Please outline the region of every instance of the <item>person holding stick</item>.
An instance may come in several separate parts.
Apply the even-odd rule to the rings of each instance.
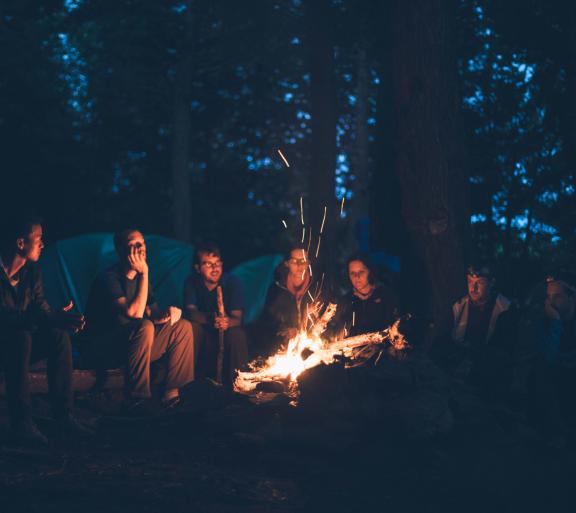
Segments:
[[[197,350],[197,376],[211,378],[229,387],[233,385],[236,372],[248,359],[248,347],[246,334],[241,322],[245,305],[243,289],[239,279],[223,271],[220,249],[214,243],[199,245],[195,253],[195,272],[188,277],[184,285],[184,309],[186,318],[192,322]]]

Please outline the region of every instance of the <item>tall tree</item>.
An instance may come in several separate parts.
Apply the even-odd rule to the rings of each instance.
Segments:
[[[174,107],[172,131],[172,199],[173,233],[176,238],[185,241],[189,241],[191,236],[190,177],[191,115],[191,100],[190,96],[191,82],[191,72],[193,64],[193,54],[194,20],[192,0],[186,0],[183,24],[184,40],[183,55],[176,68],[174,90]]]
[[[469,213],[468,186],[468,171],[460,121],[460,97],[457,90],[457,72],[453,40],[455,2],[448,0],[414,0],[409,2],[398,1],[394,12],[393,27],[393,57],[394,95],[396,114],[396,169],[402,192],[402,209],[407,231],[415,251],[422,262],[431,295],[430,308],[433,319],[438,320],[463,289],[465,252],[468,235]],[[423,287],[419,289],[416,293],[421,294]]]
[[[336,98],[334,70],[334,48],[332,28],[333,15],[330,0],[308,0],[307,7],[308,50],[310,54],[310,76],[311,88],[310,92],[311,122],[311,161],[309,171],[309,188],[308,201],[310,208],[310,224],[316,232],[320,229],[325,206],[332,217],[335,211],[336,123]],[[328,222],[324,236],[324,247],[331,247],[332,223]],[[329,261],[329,252],[325,250],[321,254],[324,260]]]

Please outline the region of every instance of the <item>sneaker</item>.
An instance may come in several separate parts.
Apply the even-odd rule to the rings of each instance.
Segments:
[[[48,446],[48,440],[44,434],[43,434],[32,420],[26,420],[14,423],[12,427],[12,433],[17,441],[25,445],[44,446]]]
[[[70,414],[68,414],[57,420],[58,431],[61,438],[81,438],[86,439],[95,437],[95,432],[80,422],[77,418]]]

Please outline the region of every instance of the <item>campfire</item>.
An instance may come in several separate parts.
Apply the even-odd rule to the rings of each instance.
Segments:
[[[329,322],[335,314],[337,305],[329,304],[322,315],[307,329],[303,328],[288,342],[287,346],[265,360],[255,360],[249,364],[250,371],[239,372],[234,384],[235,391],[243,393],[249,393],[258,389],[260,384],[278,382],[283,383],[287,392],[291,395],[298,395],[297,377],[306,370],[321,364],[329,365],[334,363],[338,358],[344,358],[347,366],[357,366],[365,363],[378,353],[376,364],[384,349],[384,344],[389,343],[395,350],[403,350],[408,348],[409,344],[399,330],[400,318],[389,327],[381,331],[328,341],[321,338]]]

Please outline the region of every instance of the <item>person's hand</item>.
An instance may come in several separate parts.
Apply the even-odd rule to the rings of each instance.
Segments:
[[[174,306],[170,306],[167,313],[168,313],[170,324],[173,325],[181,319],[182,314],[182,310],[179,308]]]
[[[561,319],[560,314],[557,309],[553,306],[548,297],[545,301],[545,313],[547,317],[553,320],[559,320]]]
[[[128,261],[131,268],[135,271],[140,274],[148,274],[148,265],[144,253],[138,248],[132,246],[128,255]]]
[[[216,329],[225,331],[226,330],[230,327],[230,319],[229,317],[224,315],[225,316],[216,316],[214,322],[214,326]]]
[[[76,333],[84,329],[85,325],[85,318],[82,314],[76,313],[71,311],[74,306],[74,302],[70,300],[69,304],[62,308],[61,311],[56,314],[57,323],[65,329],[71,329],[75,333]]]

